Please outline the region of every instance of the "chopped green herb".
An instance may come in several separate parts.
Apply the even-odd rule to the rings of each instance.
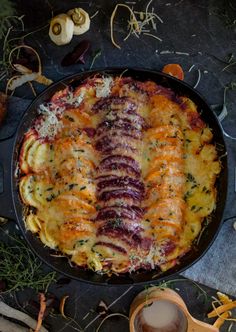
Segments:
[[[68,185],[69,189],[70,190],[71,190],[75,187],[79,185],[77,184],[73,183]]]
[[[48,197],[46,197],[46,201],[50,202],[51,201],[56,197],[54,194],[52,194]]]
[[[82,240],[84,239],[76,241],[76,245],[77,245],[81,246],[88,242],[88,238],[87,240]]]
[[[118,218],[114,219],[113,219],[109,221],[109,222],[113,228],[117,228],[118,227],[122,224],[122,219]]]
[[[191,173],[187,173],[186,178],[187,176],[187,182],[192,182],[196,183],[196,181],[194,177]]]
[[[192,196],[192,195],[191,191],[187,191],[184,195],[183,198],[185,201],[186,202],[188,198]]]
[[[76,149],[73,151],[77,152],[81,152],[82,153],[86,151],[82,149]]]
[[[63,116],[65,117],[65,119],[69,120],[71,122],[75,122],[75,121],[71,116],[67,115]]]
[[[204,208],[200,206],[200,208],[199,206],[196,210],[195,208],[195,213],[198,212]]]

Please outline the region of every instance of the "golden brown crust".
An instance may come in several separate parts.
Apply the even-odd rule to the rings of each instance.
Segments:
[[[73,92],[67,89],[58,92],[52,97],[51,102],[36,121],[35,126],[26,133],[20,155],[20,167],[22,174],[19,187],[24,204],[35,208],[26,218],[26,224],[29,230],[39,234],[41,241],[49,247],[58,249],[69,256],[75,264],[104,273],[121,273],[134,271],[141,268],[154,268],[158,265],[162,270],[166,270],[177,264],[179,258],[189,251],[193,241],[201,231],[202,222],[215,208],[216,197],[215,180],[221,169],[215,146],[211,143],[213,136],[211,130],[202,120],[194,103],[189,98],[176,96],[173,91],[157,85],[153,82],[137,82],[130,78],[103,79],[99,77],[88,80]]]

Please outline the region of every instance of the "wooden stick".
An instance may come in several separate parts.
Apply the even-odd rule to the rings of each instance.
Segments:
[[[28,315],[23,312],[20,311],[9,306],[5,303],[1,301],[0,302],[0,314],[7,317],[16,319],[16,320],[20,321],[30,327],[30,328],[35,329],[37,325],[37,321],[32,318]],[[47,332],[49,331],[42,326],[40,330],[40,332]]]
[[[28,332],[29,330],[29,329],[12,322],[2,317],[0,317],[0,331],[15,332]]]

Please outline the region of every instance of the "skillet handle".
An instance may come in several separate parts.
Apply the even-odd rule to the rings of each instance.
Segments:
[[[15,220],[16,218],[14,211],[14,210],[11,191],[12,191],[11,175],[11,162],[13,147],[14,137],[11,138],[3,141],[0,141],[0,165],[2,169],[2,179],[0,179],[0,183],[2,183],[0,195],[0,216],[8,219],[12,219]]]

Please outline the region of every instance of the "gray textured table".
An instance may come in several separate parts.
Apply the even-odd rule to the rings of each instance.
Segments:
[[[206,0],[192,1],[188,0],[174,1],[154,1],[155,12],[163,19],[163,24],[157,23],[158,36],[164,41],[160,42],[148,36],[143,36],[139,39],[132,37],[124,44],[118,35],[125,33],[125,24],[115,24],[115,30],[118,38],[123,46],[121,50],[114,48],[110,41],[109,18],[116,1],[101,1],[87,1],[80,2],[81,6],[91,14],[99,10],[91,25],[91,30],[86,36],[91,42],[93,52],[101,48],[101,56],[97,58],[93,68],[115,66],[151,68],[159,70],[167,63],[180,63],[186,72],[185,80],[192,85],[196,83],[199,69],[201,73],[201,79],[197,88],[211,105],[222,105],[223,99],[224,86],[236,80],[236,65],[230,67],[228,71],[222,71],[225,64],[214,57],[225,60],[230,53],[234,53],[236,44],[236,25],[227,28],[228,20],[236,17],[235,4],[218,0]],[[184,273],[185,276],[209,286],[229,293],[236,296],[236,232],[233,228],[233,220],[228,220],[223,225],[214,243],[206,255]],[[60,47],[60,52],[50,41],[47,34],[47,30],[42,30],[27,39],[27,42],[37,48],[43,60],[44,73],[55,81],[70,74],[89,68],[92,60],[92,55],[88,57],[85,65],[77,65],[66,68],[61,68],[60,63],[64,55],[75,46],[80,39],[74,39],[69,46]],[[126,312],[132,297],[140,288],[131,288],[127,287],[102,289],[94,286],[89,286],[73,281],[70,285],[70,289],[76,290],[74,297],[74,308],[70,310],[76,316],[78,314],[83,327],[87,326],[81,318],[96,301],[104,295],[109,304],[115,301],[121,294],[126,293],[120,300],[118,310]],[[24,0],[20,2],[19,11],[25,14],[26,27],[30,30],[36,26],[42,26],[51,15],[51,6],[56,13],[64,11],[77,5],[77,1],[55,1],[35,1],[29,2]],[[227,203],[224,218],[236,216],[236,202],[234,170],[236,163],[236,142],[227,138],[227,143],[229,162],[229,182]],[[20,105],[17,100],[12,100],[13,105],[8,116],[7,123],[0,131],[0,140],[13,134],[17,121],[25,109],[28,103],[25,99]],[[225,129],[232,135],[236,135],[236,118],[235,105],[236,91],[228,91],[227,98],[228,115],[224,122]],[[30,91],[24,87],[17,91],[16,96],[26,99],[32,99]],[[135,7],[142,10],[146,5],[147,1],[136,1]],[[57,290],[58,296],[65,292],[65,288]],[[63,327],[60,331],[73,331],[72,328]],[[37,93],[43,90],[42,86],[36,86]],[[93,331],[95,323],[86,330]],[[81,312],[76,313],[74,309],[78,307]],[[116,327],[112,326],[112,330],[116,331]],[[51,331],[59,331],[53,327]],[[225,12],[229,14],[226,20]],[[44,13],[43,18],[40,12]],[[106,330],[111,331],[111,327]]]

